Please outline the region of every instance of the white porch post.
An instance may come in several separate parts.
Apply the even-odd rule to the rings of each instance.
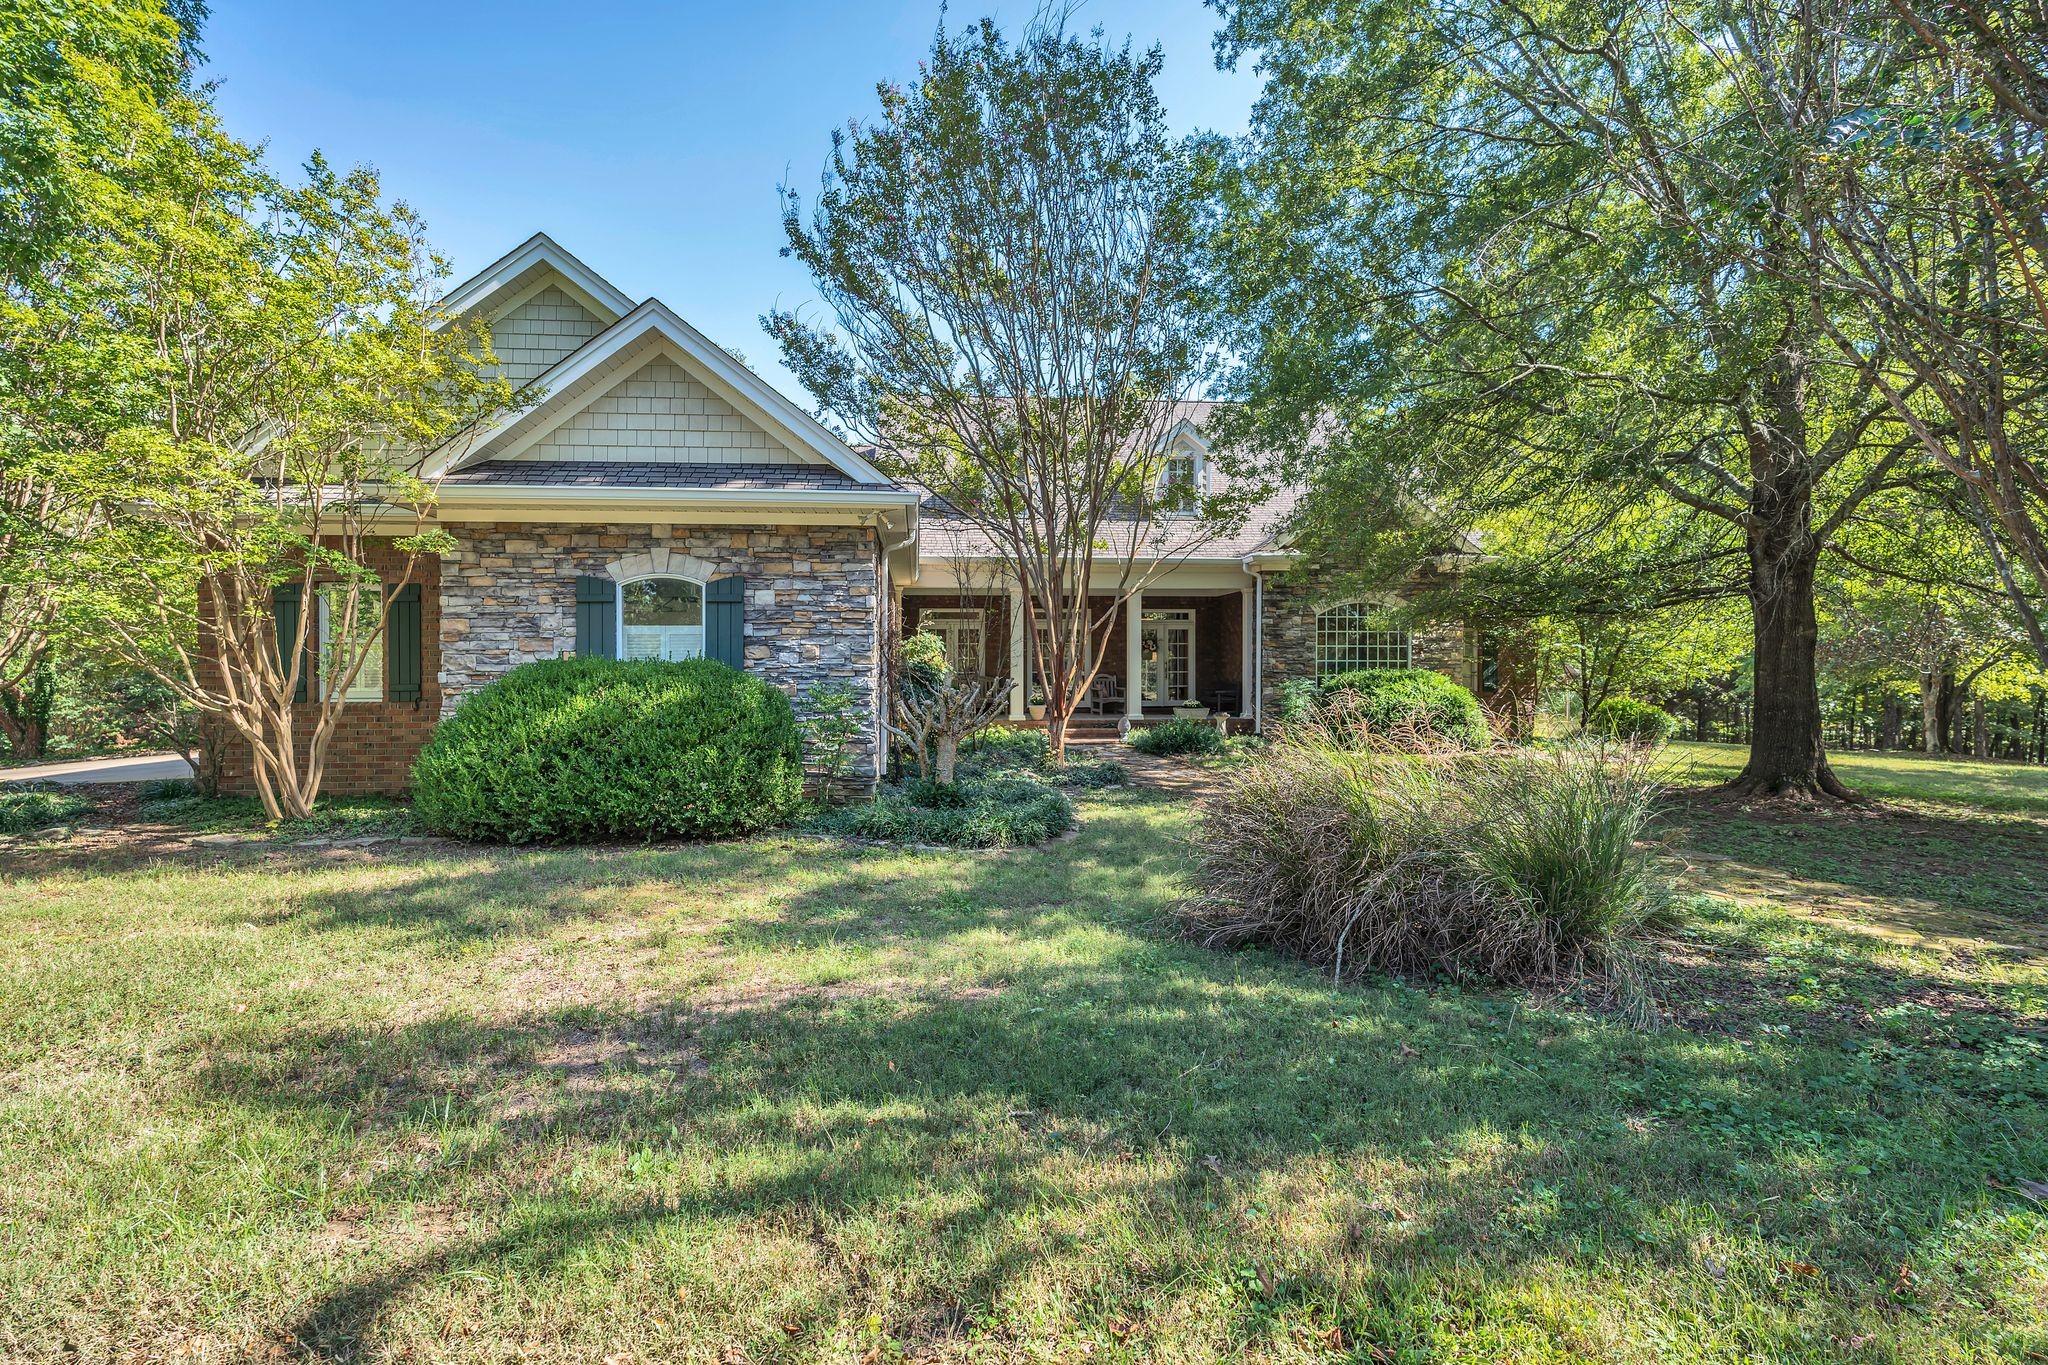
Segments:
[[[1133,720],[1142,718],[1141,686],[1143,594],[1141,590],[1131,592],[1126,603],[1126,656],[1125,665],[1126,717]]]
[[[1254,635],[1256,628],[1256,621],[1253,588],[1245,587],[1239,590],[1241,602],[1241,646],[1240,717],[1249,717],[1253,714],[1254,698],[1257,681],[1255,673]]]
[[[1025,716],[1025,693],[1027,665],[1024,646],[1025,629],[1022,588],[1012,588],[1009,600],[1009,658],[1013,681],[1009,701],[1009,719],[1020,722]]]

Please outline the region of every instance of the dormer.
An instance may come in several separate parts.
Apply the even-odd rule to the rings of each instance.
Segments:
[[[1171,515],[1190,515],[1197,511],[1202,498],[1208,494],[1208,444],[1192,423],[1184,421],[1177,424],[1165,437],[1155,493],[1157,507],[1161,513]]]

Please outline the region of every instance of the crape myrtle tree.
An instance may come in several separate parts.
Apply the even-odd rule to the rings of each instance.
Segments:
[[[1688,530],[1671,577],[1690,595],[1701,560],[1729,559],[1752,622],[1756,714],[1750,753],[1737,792],[1847,799],[1824,754],[1816,668],[1815,580],[1827,545],[1864,501],[1894,482],[1911,447],[1870,378],[1833,357],[1825,302],[1802,280],[1812,251],[1798,209],[1812,188],[1730,88],[1788,69],[1820,82],[1829,53],[1781,51],[1788,39],[1747,9],[1661,0],[1528,7],[1494,0],[1443,6],[1415,0],[1222,0],[1224,60],[1255,51],[1267,79],[1216,244],[1231,312],[1241,325],[1248,426],[1273,448],[1315,451],[1318,468],[1302,543],[1323,558],[1365,560],[1389,524],[1432,537],[1514,507],[1551,507],[1602,518],[1621,508],[1661,508]],[[1824,118],[1821,106],[1792,103],[1785,118]],[[1664,567],[1637,560],[1653,589]],[[1604,523],[1580,527],[1592,546]]]
[[[253,150],[224,135],[205,104],[195,103],[163,151],[158,192],[132,202],[122,225],[120,327],[132,371],[123,379],[146,394],[135,420],[110,436],[86,491],[103,510],[77,550],[67,591],[72,609],[91,618],[107,649],[247,744],[255,787],[271,819],[308,815],[321,787],[326,753],[347,693],[382,642],[390,605],[448,538],[432,524],[428,460],[513,400],[481,331],[443,317],[435,302],[447,266],[428,250],[413,212],[384,200],[374,171],[336,172],[316,155],[294,185],[265,172]],[[372,561],[384,543],[397,552],[398,575]]]
[[[984,535],[1022,597],[1028,646],[1035,649],[1053,755],[1063,758],[1068,718],[1088,691],[1113,614],[1161,565],[1190,552],[1230,506],[1164,482],[1163,438],[1175,420],[1174,402],[1198,392],[1214,367],[1211,334],[1188,290],[1197,205],[1186,149],[1168,134],[1154,88],[1162,56],[1067,33],[1058,13],[1040,13],[1012,44],[986,19],[959,34],[941,29],[912,83],[879,86],[880,114],[834,134],[832,154],[813,203],[784,187],[786,250],[810,270],[830,320],[823,326],[782,310],[762,320],[825,415],[854,437],[875,443],[885,467],[937,493]],[[1156,517],[1163,503],[1196,516]]]
[[[58,586],[66,581],[68,551],[98,511],[85,469],[102,455],[108,436],[130,423],[139,394],[130,379],[133,348],[119,326],[119,228],[135,199],[155,192],[161,150],[182,107],[192,104],[192,8],[179,18],[154,0],[112,0],[90,6],[12,5],[0,17],[0,172],[0,727],[17,757],[40,756],[55,690],[54,650],[69,623],[60,619]]]

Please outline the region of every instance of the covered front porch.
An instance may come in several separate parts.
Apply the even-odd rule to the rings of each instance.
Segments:
[[[1096,678],[1078,712],[1079,721],[1142,724],[1167,718],[1179,707],[1197,707],[1209,714],[1250,721],[1254,702],[1250,681],[1256,674],[1255,589],[1247,575],[1240,584],[1164,580],[1116,605],[1113,595],[1090,597],[1091,618],[1100,621],[1090,642],[1090,663],[1099,662]],[[1026,642],[1020,594],[908,588],[901,599],[904,634],[925,630],[941,637],[956,671],[1012,678],[1009,713],[1013,722],[1030,723],[1034,697],[1041,694],[1036,642]],[[1013,667],[1012,659],[1028,658],[1028,668]]]

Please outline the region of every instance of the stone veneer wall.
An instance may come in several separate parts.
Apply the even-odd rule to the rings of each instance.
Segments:
[[[851,527],[710,527],[509,523],[449,525],[459,547],[442,562],[439,686],[444,714],[464,695],[521,663],[574,653],[575,579],[585,575],[629,576],[649,561],[693,559],[692,576],[745,578],[744,609],[747,668],[796,698],[811,684],[832,681],[849,683],[872,719],[851,770],[872,779],[882,750],[878,704],[883,660],[879,551],[872,531]]]
[[[1281,687],[1290,680],[1315,678],[1316,615],[1318,608],[1329,604],[1322,584],[1309,576],[1268,577],[1265,582],[1263,644],[1261,675],[1263,716],[1278,717]],[[1412,633],[1410,654],[1416,667],[1433,669],[1476,692],[1476,663],[1463,625],[1437,623]],[[1404,598],[1411,589],[1396,590]]]

